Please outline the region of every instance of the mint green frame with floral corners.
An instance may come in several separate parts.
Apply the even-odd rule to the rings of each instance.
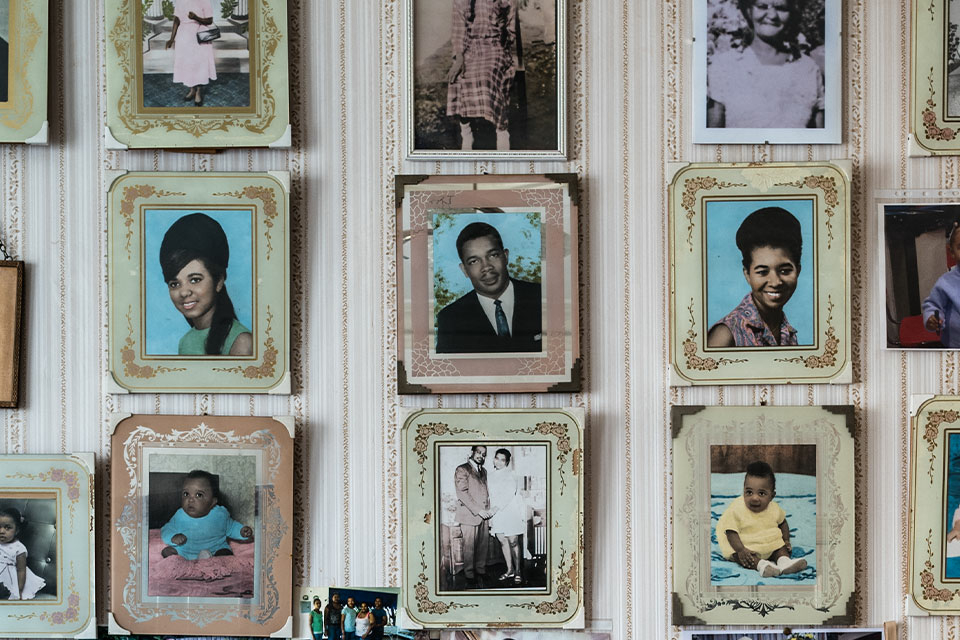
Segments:
[[[145,392],[290,394],[288,310],[290,306],[289,240],[288,233],[289,173],[284,172],[256,173],[179,173],[115,172],[108,192],[109,363],[108,388],[112,393]],[[253,356],[157,356],[144,353],[144,275],[143,237],[144,211],[149,208],[182,209],[185,214],[198,209],[223,207],[245,209],[252,211],[254,256],[252,261],[253,289]]]
[[[30,638],[39,637],[96,638],[94,511],[94,455],[90,453],[71,454],[27,455],[18,454],[0,455],[0,496],[7,497],[21,493],[55,497],[57,505],[56,533],[57,539],[57,600],[0,601],[0,637]]]
[[[909,548],[908,615],[957,615],[960,611],[960,577],[946,577],[946,534],[948,529],[947,496],[950,463],[948,438],[952,434],[960,434],[960,397],[928,395],[910,397],[910,411],[912,432],[910,493],[911,497],[911,513],[909,527]]]
[[[34,144],[46,144],[48,140],[48,51],[49,47],[48,0],[9,0],[9,32],[8,101],[0,103],[0,142],[16,142]]]
[[[694,163],[673,165],[669,190],[671,386],[698,385],[848,383],[852,381],[850,302],[850,161],[787,163]],[[815,246],[802,248],[814,256],[813,269],[814,323],[812,345],[772,347],[738,347],[720,348],[707,346],[706,289],[706,204],[718,201],[747,201],[755,199],[795,199],[812,201],[814,214],[813,233]]]
[[[105,11],[107,94],[107,120],[104,134],[107,148],[175,148],[286,147],[291,145],[289,98],[287,0],[249,0],[249,35],[251,84],[250,107],[203,107],[199,109],[190,107],[144,108],[142,97],[141,48],[143,19],[141,0],[105,0]],[[220,1],[213,1],[214,8],[219,8]]]
[[[574,629],[584,629],[583,586],[583,410],[579,408],[559,409],[501,409],[479,410],[457,409],[410,409],[401,414],[404,571],[402,601],[410,628],[481,627],[560,627]],[[484,442],[547,445],[547,514],[550,538],[547,553],[547,588],[534,592],[520,590],[464,591],[439,591],[440,518],[436,503],[439,490],[438,470],[439,466],[438,445],[470,445]]]
[[[855,625],[856,590],[856,496],[854,407],[849,405],[794,407],[732,407],[672,406],[672,527],[673,531],[672,608],[674,625],[830,625]],[[711,445],[749,445],[816,444],[816,557],[817,577],[815,585],[724,586],[711,583],[711,498],[710,483]]]
[[[909,149],[910,155],[960,155],[960,113],[948,115],[948,102],[947,79],[949,72],[947,63],[949,32],[948,0],[912,0],[912,19],[910,98],[910,130]]]

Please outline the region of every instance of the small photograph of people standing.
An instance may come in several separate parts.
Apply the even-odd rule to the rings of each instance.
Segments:
[[[480,441],[471,446],[439,446],[439,490],[440,536],[439,583],[441,591],[488,590],[541,590],[546,588],[547,537],[546,524],[549,520],[546,507],[547,479],[547,447],[543,445],[521,445]]]
[[[301,629],[300,637],[316,640],[379,640],[403,638],[413,639],[413,632],[397,628],[397,614],[399,606],[399,589],[382,588],[370,589],[343,587],[331,587],[320,594],[318,589],[312,589],[301,603],[301,612],[306,608],[306,603],[310,600],[309,619],[309,635]]]
[[[143,107],[162,107],[200,108],[205,107],[250,107],[250,55],[249,4],[260,0],[141,0]]]

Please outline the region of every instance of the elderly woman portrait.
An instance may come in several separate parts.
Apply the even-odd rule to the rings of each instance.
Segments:
[[[792,326],[785,315],[784,308],[796,291],[801,272],[802,238],[801,224],[793,214],[781,207],[769,206],[755,210],[744,218],[736,233],[736,244],[742,259],[742,273],[749,290],[737,306],[711,327],[707,336],[707,347],[735,347],[793,346],[798,344],[797,330]]]
[[[708,128],[824,128],[823,15],[823,0],[718,0],[713,3],[712,25],[708,27],[711,37],[708,51],[706,124]]]

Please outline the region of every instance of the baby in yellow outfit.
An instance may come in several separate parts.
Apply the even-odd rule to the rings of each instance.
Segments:
[[[734,561],[745,568],[757,570],[764,578],[799,572],[806,568],[807,562],[802,558],[793,559],[790,535],[785,512],[773,499],[775,495],[775,475],[769,464],[759,461],[747,465],[742,496],[734,499],[719,518],[716,528],[716,537],[724,558]]]

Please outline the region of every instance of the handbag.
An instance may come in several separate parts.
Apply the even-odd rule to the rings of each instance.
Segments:
[[[220,27],[214,26],[211,29],[202,30],[197,32],[197,40],[199,44],[209,43],[221,37]]]

